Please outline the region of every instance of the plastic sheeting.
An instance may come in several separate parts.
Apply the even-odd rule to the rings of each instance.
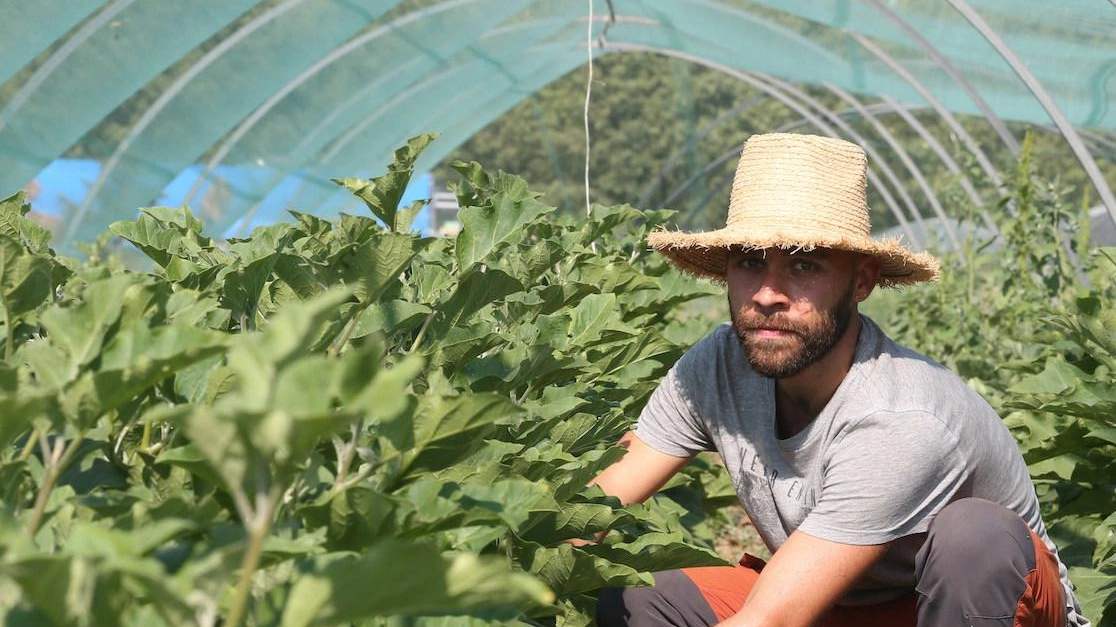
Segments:
[[[80,162],[64,201],[44,211],[56,213],[58,242],[90,240],[114,220],[131,217],[138,207],[169,200],[194,206],[216,234],[242,224],[274,219],[284,205],[329,216],[345,208],[346,198],[328,178],[377,174],[407,137],[422,132],[441,132],[418,166],[426,169],[522,99],[587,61],[588,2],[569,0],[194,0],[188,3],[158,1],[0,0],[0,165],[0,196],[59,177],[60,158],[104,124],[119,124],[109,145],[84,147],[97,157]],[[1092,153],[1111,155],[1116,133],[1116,5],[1100,0],[828,0],[596,0],[593,54],[648,50],[673,55],[768,84],[826,85],[835,90],[958,114],[981,115],[1002,129],[1003,119],[1051,126],[1064,134],[1114,220],[1116,204]],[[1015,150],[1015,138],[1001,131],[1006,149]]]

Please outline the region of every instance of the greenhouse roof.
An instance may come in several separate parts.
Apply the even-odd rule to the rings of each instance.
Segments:
[[[1040,125],[1061,133],[1109,217],[1116,221],[1116,201],[1104,173],[1116,156],[1116,0],[596,0],[264,0],[35,0],[1,0],[5,15],[0,32],[0,197],[26,187],[34,209],[53,222],[57,242],[88,241],[113,221],[134,216],[137,207],[159,204],[202,206],[220,180],[222,193],[200,213],[216,232],[271,215],[273,205],[329,216],[344,208],[347,196],[330,178],[378,175],[398,146],[419,133],[438,132],[441,138],[423,154],[417,169],[427,169],[518,102],[600,54],[645,51],[681,58],[735,76],[796,111],[814,132],[870,143],[810,98],[804,87],[823,87],[869,116],[867,98],[902,115],[913,109],[936,111],[979,166],[996,178],[987,151],[1019,150],[1019,139],[1006,128],[1011,121]],[[1001,146],[980,146],[955,119],[961,116],[981,116],[996,130]],[[963,169],[913,117],[904,117],[950,168]]]

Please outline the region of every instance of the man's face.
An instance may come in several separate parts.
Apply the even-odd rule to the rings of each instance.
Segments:
[[[778,249],[731,252],[726,275],[732,323],[753,369],[764,377],[787,378],[798,374],[827,355],[847,331],[858,302],[866,297],[869,290],[859,290],[860,269],[865,259],[854,253],[824,249],[802,252],[789,252]]]

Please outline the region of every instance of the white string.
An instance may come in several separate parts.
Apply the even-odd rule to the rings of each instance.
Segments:
[[[583,117],[585,140],[585,152],[584,175],[585,199],[587,216],[591,216],[590,185],[590,139],[589,110],[593,79],[593,44],[592,40],[594,11],[593,6],[593,0],[588,0],[589,10],[589,15],[587,31],[588,75],[586,86]]]

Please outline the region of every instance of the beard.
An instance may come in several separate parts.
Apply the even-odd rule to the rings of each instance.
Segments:
[[[729,303],[733,326],[752,369],[762,376],[775,379],[787,378],[798,374],[828,354],[848,329],[855,310],[852,303],[856,284],[850,283],[849,287],[835,305],[821,312],[816,321],[798,321],[788,320],[778,313],[770,316],[740,313]],[[757,338],[752,332],[762,328],[783,330],[792,334],[781,338]]]

